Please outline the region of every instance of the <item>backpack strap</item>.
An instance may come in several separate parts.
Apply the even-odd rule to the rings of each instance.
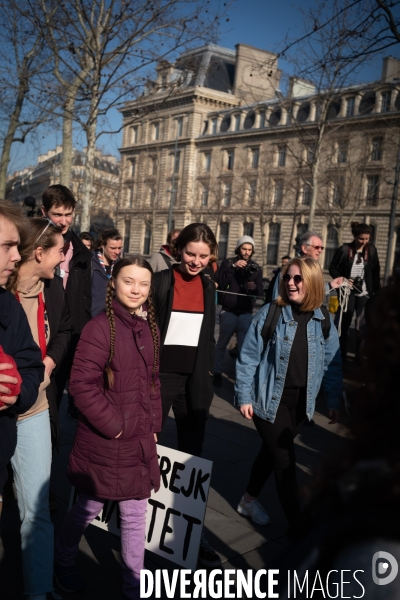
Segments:
[[[160,252],[161,255],[169,269],[171,266],[172,261],[170,257],[169,257],[165,254]]]
[[[271,303],[267,317],[262,329],[261,333],[264,343],[264,348],[271,339],[274,332],[280,316],[281,314],[281,306],[277,305],[276,301],[271,302]]]
[[[326,306],[322,305],[320,308],[325,318],[321,323],[321,327],[323,334],[325,340],[329,337],[331,325],[331,321],[330,314]]]

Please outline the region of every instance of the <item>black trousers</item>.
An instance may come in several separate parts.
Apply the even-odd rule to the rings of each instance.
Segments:
[[[300,512],[299,494],[296,475],[296,461],[294,447],[294,440],[306,418],[306,388],[299,389],[284,389],[277,412],[275,422],[271,423],[255,415],[252,419],[263,442],[261,449],[252,466],[250,478],[246,491],[251,496],[258,497],[269,476],[274,472],[278,494],[283,510],[289,523],[296,521]]]
[[[341,353],[343,359],[346,359],[348,342],[348,333],[354,312],[356,312],[356,329],[357,339],[356,356],[358,352],[361,339],[359,334],[360,324],[364,316],[365,306],[368,300],[368,296],[356,296],[352,293],[349,298],[348,306],[348,310],[344,312],[342,318],[340,342]]]
[[[163,428],[171,407],[173,411],[177,428],[178,450],[196,456],[201,456],[205,433],[205,426],[208,415],[208,411],[192,411],[188,402],[187,383],[188,376],[183,374],[175,373],[160,373],[161,394],[162,404],[162,422]]]

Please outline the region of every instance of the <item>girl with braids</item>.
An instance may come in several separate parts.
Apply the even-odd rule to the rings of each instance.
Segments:
[[[50,476],[52,457],[52,443],[58,445],[57,388],[54,375],[68,350],[72,330],[69,310],[61,279],[55,275],[56,268],[64,258],[64,243],[61,231],[45,218],[31,218],[25,230],[21,232],[21,243],[19,249],[21,257],[7,283],[7,287],[19,301],[27,317],[33,338],[41,350],[41,356],[45,367],[44,380],[40,386],[36,400],[29,410],[17,416],[17,447],[11,460],[21,521],[21,532],[24,587],[28,599],[42,600],[60,597],[53,592],[53,525],[50,518],[49,503]]]
[[[159,340],[151,294],[152,270],[148,262],[138,257],[121,259],[115,266],[107,289],[106,311],[92,319],[84,328],[78,344],[71,373],[70,385],[80,416],[68,468],[68,477],[79,493],[78,500],[67,516],[57,538],[55,556],[55,576],[60,588],[68,592],[76,592],[85,589],[85,583],[75,566],[75,559],[83,532],[102,509],[105,499],[119,502],[121,521],[121,540],[123,564],[123,599],[139,599],[139,580],[144,558],[146,505],[152,489],[159,490],[160,478],[156,447],[156,432],[161,430],[161,405],[158,372]]]

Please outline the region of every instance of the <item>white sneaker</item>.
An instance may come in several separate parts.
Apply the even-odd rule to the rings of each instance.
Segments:
[[[270,523],[270,519],[267,513],[261,505],[255,500],[253,500],[249,503],[245,501],[243,496],[240,501],[237,510],[241,515],[249,517],[256,523],[262,525],[267,525]]]

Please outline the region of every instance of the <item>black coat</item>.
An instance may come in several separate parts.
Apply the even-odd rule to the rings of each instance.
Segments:
[[[263,297],[263,288],[262,269],[252,260],[249,261],[258,267],[257,271],[252,273],[246,273],[244,269],[234,267],[233,264],[238,261],[241,257],[236,257],[223,260],[219,268],[217,277],[217,281],[219,288],[218,299],[224,310],[233,312],[236,314],[252,313],[253,309],[255,296]],[[257,285],[255,290],[247,290],[245,283],[253,282]],[[234,295],[233,293],[245,294],[247,297]],[[223,294],[219,291],[226,291],[233,292],[228,294]]]
[[[17,436],[16,423],[16,414],[26,412],[36,402],[39,387],[44,378],[44,367],[39,347],[34,342],[26,316],[21,306],[12,294],[0,287],[0,343],[5,353],[13,357],[22,378],[21,392],[15,405],[8,409],[0,412],[0,494],[4,483],[6,473],[5,469],[15,450]]]
[[[68,303],[71,313],[71,317],[73,329],[72,340],[72,346],[75,348],[82,330],[85,325],[91,318],[91,304],[92,300],[91,293],[91,265],[92,253],[86,247],[77,235],[72,231],[70,231],[73,248],[73,255],[69,267],[69,275],[66,288],[68,299]]]
[[[59,428],[57,404],[57,393],[56,374],[68,351],[71,339],[72,331],[71,315],[66,295],[62,285],[62,281],[58,276],[53,279],[44,281],[44,295],[50,331],[50,338],[48,343],[46,353],[56,362],[56,367],[53,371],[50,380],[50,384],[46,389],[46,393],[49,404],[49,410],[53,444],[58,445],[59,435]]]
[[[332,278],[345,277],[349,280],[356,250],[355,251],[354,242],[343,245],[337,249],[333,257],[329,268],[329,272]],[[364,261],[367,253],[368,259],[365,263],[364,278],[368,294],[371,296],[380,289],[380,266],[377,251],[373,244],[367,244],[363,251],[363,255]]]
[[[93,251],[92,258],[92,286],[91,290],[92,298],[92,302],[91,309],[92,317],[96,316],[105,310],[105,304],[106,294],[109,280],[104,268],[101,264],[97,255],[97,251]]]
[[[215,340],[214,336],[215,320],[215,287],[213,282],[207,277],[200,273],[200,277],[203,285],[204,295],[204,316],[200,332],[198,347],[193,372],[189,375],[186,387],[188,393],[187,398],[188,409],[198,413],[208,412],[213,398],[213,388],[211,376],[214,370]],[[160,330],[160,355],[161,353],[167,332],[172,310],[174,290],[174,281],[173,268],[154,273],[153,280],[154,294],[157,323]]]

